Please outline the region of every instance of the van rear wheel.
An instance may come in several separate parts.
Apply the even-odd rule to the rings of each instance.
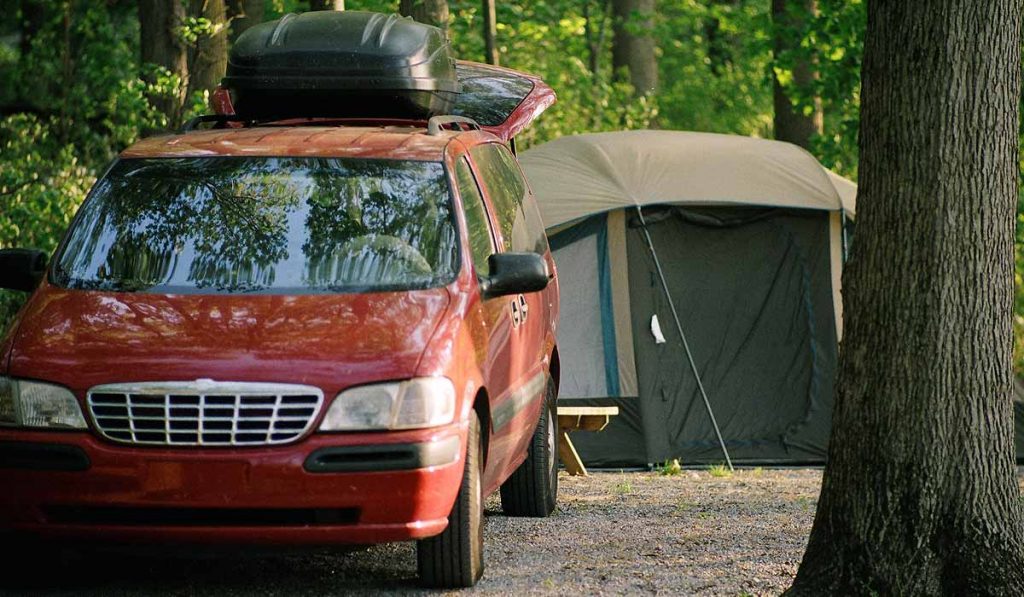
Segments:
[[[417,541],[417,557],[418,571],[421,584],[433,588],[461,588],[473,586],[482,575],[484,568],[483,537],[483,524],[482,466],[483,460],[480,424],[477,413],[472,412],[467,442],[467,451],[463,477],[458,496],[449,516],[449,525],[441,534]]]
[[[556,388],[553,380],[549,377],[541,415],[530,444],[527,458],[502,485],[500,489],[502,509],[506,515],[528,517],[547,517],[555,510],[557,498],[558,455],[557,442]]]

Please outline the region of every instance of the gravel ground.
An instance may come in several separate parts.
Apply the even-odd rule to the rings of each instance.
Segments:
[[[740,470],[730,477],[714,477],[709,470],[687,471],[669,477],[653,473],[594,473],[588,478],[560,476],[560,502],[555,516],[544,520],[502,517],[496,496],[488,500],[485,542],[487,568],[483,580],[470,592],[484,595],[535,594],[634,594],[641,593],[721,595],[778,594],[792,581],[809,532],[821,481],[821,470]],[[415,551],[411,543],[378,546],[346,554],[318,552],[297,554],[189,556],[64,553],[59,572],[16,589],[17,594],[64,595],[328,595],[332,594],[421,593],[415,582]],[[15,587],[0,585],[0,593],[15,593]]]

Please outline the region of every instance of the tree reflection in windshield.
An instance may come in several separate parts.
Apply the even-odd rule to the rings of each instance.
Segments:
[[[441,163],[360,159],[279,158],[216,158],[123,160],[113,168],[84,206],[55,268],[56,281],[69,287],[133,291],[194,292],[352,291],[429,287],[444,283],[455,274],[456,241],[447,183]]]

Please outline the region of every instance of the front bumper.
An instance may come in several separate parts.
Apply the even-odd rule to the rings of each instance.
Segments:
[[[466,440],[466,426],[457,424],[436,429],[385,433],[315,434],[298,443],[283,446],[222,449],[143,448],[113,444],[87,433],[0,431],[0,531],[16,531],[48,538],[84,538],[119,541],[287,545],[367,544],[429,537],[443,531],[461,482]]]

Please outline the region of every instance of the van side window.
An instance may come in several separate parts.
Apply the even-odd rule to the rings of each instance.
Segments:
[[[470,154],[480,170],[482,183],[489,193],[502,234],[505,251],[524,252],[533,252],[542,255],[546,253],[548,246],[543,224],[534,198],[529,194],[527,184],[515,159],[507,148],[498,144],[486,144],[471,149]]]
[[[456,181],[468,230],[469,246],[474,267],[479,275],[485,276],[489,274],[488,257],[495,252],[495,248],[490,225],[480,191],[466,158],[462,158],[456,164]]]

